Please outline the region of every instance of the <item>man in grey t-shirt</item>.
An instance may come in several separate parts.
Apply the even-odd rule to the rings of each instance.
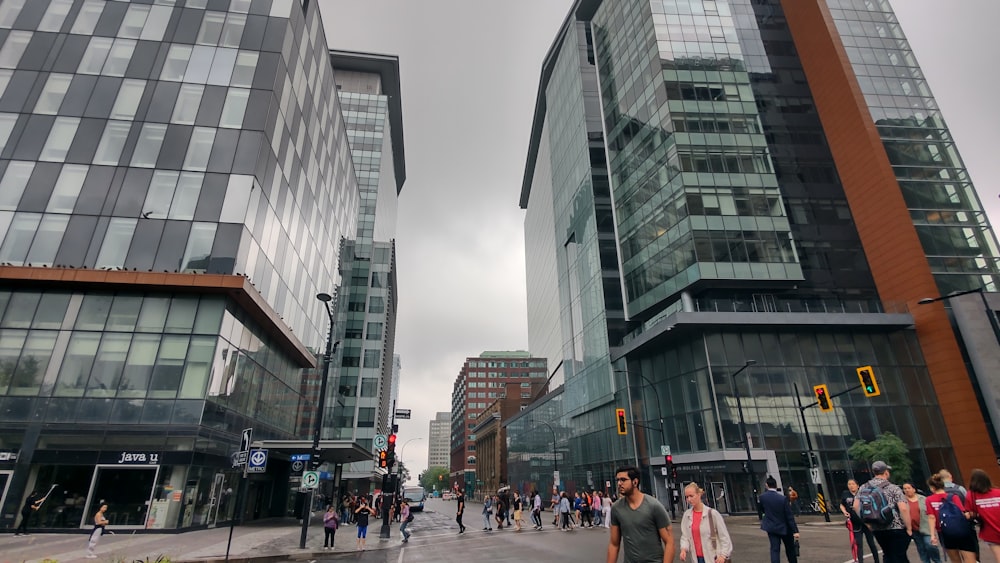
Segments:
[[[675,546],[669,517],[663,505],[653,497],[639,491],[639,470],[633,466],[617,470],[616,481],[620,498],[612,506],[610,522],[611,524],[607,563],[617,563],[621,541],[625,542],[624,563],[669,563],[674,560]]]

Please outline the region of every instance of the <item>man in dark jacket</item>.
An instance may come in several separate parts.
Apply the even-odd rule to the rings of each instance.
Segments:
[[[767,491],[760,496],[760,504],[763,511],[763,517],[761,523],[761,529],[767,533],[770,543],[770,563],[779,563],[781,543],[784,543],[788,563],[797,563],[797,556],[794,543],[799,537],[799,532],[788,499],[777,491],[777,482],[772,476],[768,476],[766,480]]]

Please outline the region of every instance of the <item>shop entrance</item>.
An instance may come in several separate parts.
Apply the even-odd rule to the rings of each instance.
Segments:
[[[97,466],[92,482],[86,514],[95,514],[103,503],[109,505],[106,515],[112,527],[144,529],[152,497],[154,484],[156,484],[159,466]]]

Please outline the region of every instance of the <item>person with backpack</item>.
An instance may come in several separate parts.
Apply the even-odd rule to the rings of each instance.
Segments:
[[[862,519],[863,523],[871,529],[883,552],[883,562],[888,563],[908,563],[906,553],[912,532],[909,505],[900,487],[890,482],[891,467],[883,461],[875,461],[870,468],[874,477],[858,490],[854,503],[854,509]]]
[[[860,488],[856,480],[850,479],[847,483],[848,489],[842,495],[840,508],[847,520],[847,524],[851,534],[852,553],[856,563],[861,563],[864,558],[864,545],[861,540],[866,541],[871,552],[874,563],[881,563],[880,554],[871,529],[864,525],[860,517],[854,509],[854,500]]]
[[[1000,562],[1000,489],[993,487],[989,476],[984,470],[974,469],[970,475],[969,486],[969,494],[967,499],[966,508],[980,523],[980,529],[979,536],[987,545],[996,559]]]
[[[411,534],[407,529],[407,528],[414,518],[408,503],[408,499],[402,497],[401,501],[399,514],[401,523],[399,529],[399,530],[403,537],[402,539],[402,543],[407,543]]]
[[[964,506],[955,492],[947,492],[942,478],[939,473],[928,480],[928,485],[933,494],[927,497],[926,504],[928,519],[931,529],[931,540],[933,545],[941,545],[945,550],[949,561],[957,563],[976,563],[978,543],[973,524],[969,519]]]
[[[918,492],[913,483],[908,482],[903,485],[902,489],[909,505],[913,542],[916,546],[921,563],[941,563],[941,557],[939,548],[932,544],[930,526],[926,508],[926,497]]]

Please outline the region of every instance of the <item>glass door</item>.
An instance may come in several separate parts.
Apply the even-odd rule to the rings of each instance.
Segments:
[[[214,479],[210,495],[209,503],[210,503],[207,522],[209,528],[215,527],[218,521],[220,506],[223,498],[225,482],[225,475],[222,473],[216,473]]]
[[[133,466],[129,467],[113,466],[98,466],[92,484],[85,525],[90,525],[90,519],[98,510],[103,503],[109,505],[106,515],[110,526],[121,528],[133,528],[140,529],[145,527],[159,468],[159,466]]]
[[[9,471],[0,471],[0,507],[4,506],[10,482],[12,477],[13,471],[7,470]],[[18,511],[20,508],[18,506]]]

